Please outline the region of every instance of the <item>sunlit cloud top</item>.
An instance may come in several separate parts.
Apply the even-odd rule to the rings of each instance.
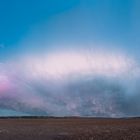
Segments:
[[[37,77],[44,77],[53,79],[62,78],[73,75],[78,76],[78,75],[95,76],[110,76],[114,77],[119,76],[119,77],[127,74],[131,71],[137,67],[137,63],[131,58],[129,58],[126,56],[122,54],[109,52],[89,52],[85,50],[86,51],[79,51],[79,52],[75,50],[76,51],[70,51],[52,52],[52,53],[40,56],[40,55],[27,57],[21,61],[21,65],[23,64],[25,69],[27,70],[27,75],[29,71],[32,76]]]

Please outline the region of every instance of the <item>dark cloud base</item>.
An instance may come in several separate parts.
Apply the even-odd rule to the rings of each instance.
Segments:
[[[138,89],[133,90],[132,93],[127,93],[130,87],[126,87],[120,82],[115,80],[102,78],[90,78],[90,80],[84,79],[77,80],[71,81],[60,86],[58,86],[51,84],[51,88],[44,85],[45,84],[40,84],[35,81],[27,85],[23,82],[22,84],[27,88],[27,87],[30,89],[26,89],[26,95],[23,96],[20,92],[16,91],[11,91],[10,95],[15,94],[11,92],[17,92],[16,94],[20,96],[10,96],[3,95],[0,99],[0,109],[8,109],[13,110],[18,112],[19,111],[31,115],[62,116],[83,116],[106,117],[119,117],[136,116],[140,116],[140,110],[139,108],[140,104],[139,100],[140,96]],[[30,95],[30,90],[31,89],[35,92]],[[33,101],[37,99],[36,103]]]

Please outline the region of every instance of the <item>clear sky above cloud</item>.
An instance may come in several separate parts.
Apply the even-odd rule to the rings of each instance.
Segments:
[[[37,49],[48,48],[52,45],[60,44],[59,45],[65,44],[66,46],[68,43],[73,44],[81,44],[85,43],[85,45],[94,43],[109,44],[120,47],[124,47],[128,50],[133,51],[139,47],[139,40],[140,33],[139,35],[140,28],[139,30],[140,19],[139,0],[101,0],[39,0],[34,1],[30,0],[20,0],[22,1],[14,0],[12,1],[8,0],[0,1],[0,44],[5,46],[0,52],[1,58],[8,57],[14,53],[21,50],[25,50],[29,51],[29,49],[33,50],[35,48]],[[28,46],[22,45],[20,45],[24,43]]]
[[[126,116],[133,116],[140,115],[139,102],[138,98],[140,97],[138,84],[140,73],[139,65],[140,61],[139,53],[140,49],[140,0],[19,0],[4,0],[0,2],[0,115],[18,114],[39,115],[50,115],[63,116],[67,115],[96,116],[107,116],[111,117]]]

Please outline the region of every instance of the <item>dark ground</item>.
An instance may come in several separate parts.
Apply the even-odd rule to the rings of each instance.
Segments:
[[[140,140],[140,118],[115,119],[111,119],[91,118],[35,118],[9,118],[5,119],[1,118],[0,121],[0,140]]]

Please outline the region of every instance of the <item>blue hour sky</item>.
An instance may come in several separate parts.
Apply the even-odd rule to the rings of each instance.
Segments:
[[[121,117],[119,116],[136,116],[140,115],[139,102],[139,88],[138,84],[140,79],[140,62],[139,58],[140,44],[140,0],[11,0],[0,0],[0,115],[20,115],[24,114],[31,115],[46,115],[65,116],[69,115],[92,116]]]

